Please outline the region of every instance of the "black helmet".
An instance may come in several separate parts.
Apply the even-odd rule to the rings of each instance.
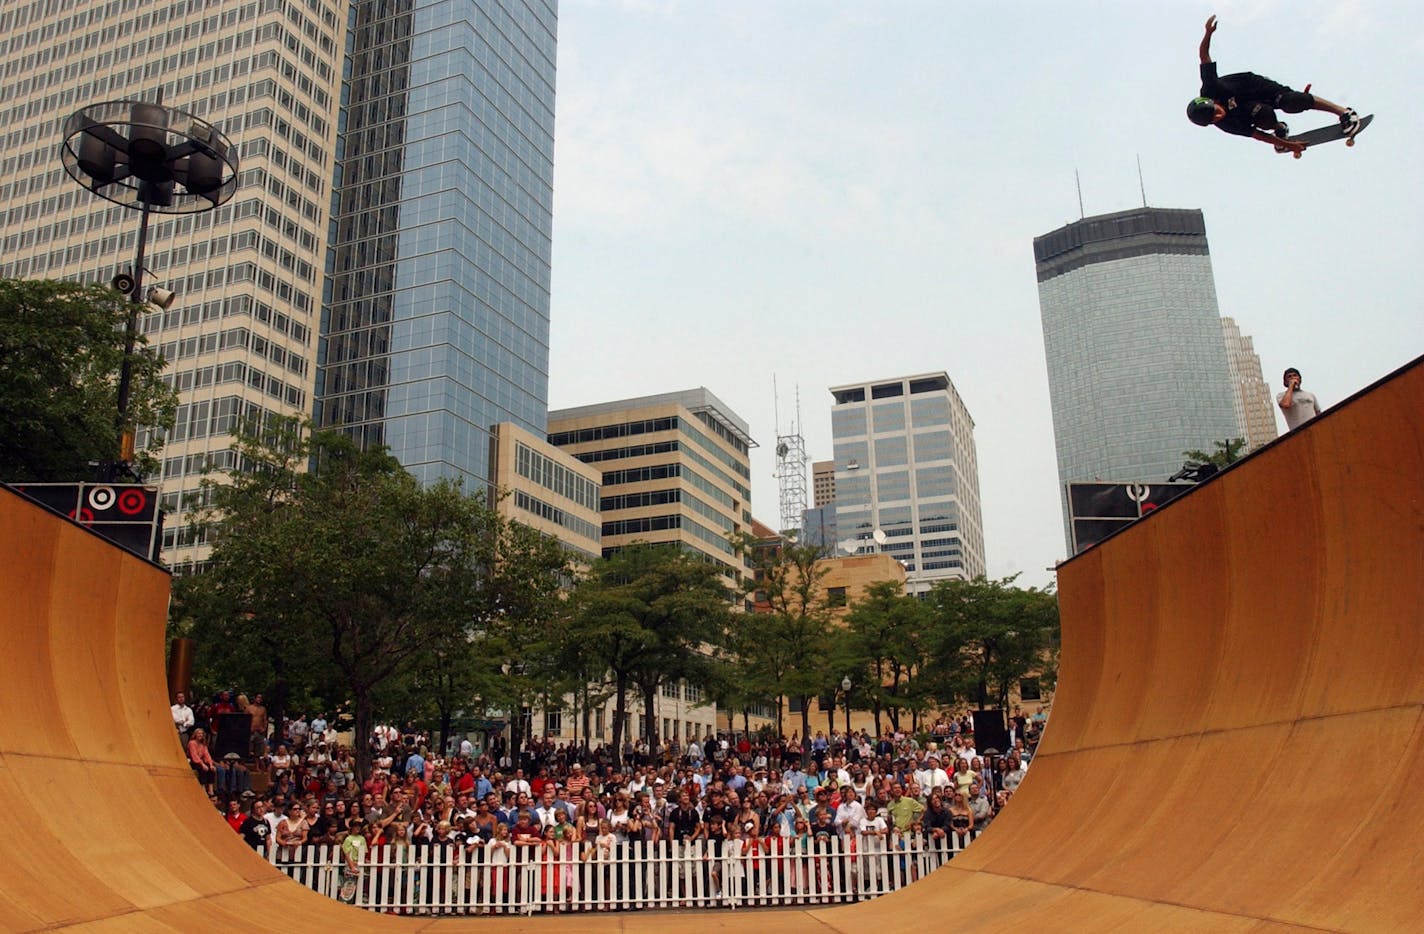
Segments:
[[[1200,126],[1208,126],[1215,121],[1216,103],[1211,98],[1197,97],[1190,102],[1187,108],[1187,115],[1191,122]]]

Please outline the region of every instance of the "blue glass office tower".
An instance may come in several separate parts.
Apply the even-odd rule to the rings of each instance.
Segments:
[[[365,444],[384,444],[422,482],[453,476],[475,485],[489,482],[490,427],[507,420],[542,435],[546,419],[557,0],[353,0],[350,12],[327,293],[324,297],[318,385],[318,422],[343,429]]]
[[[1202,212],[1194,210],[1143,208],[1081,219],[1033,240],[1060,481],[1163,482],[1182,466],[1184,450],[1213,450],[1213,443],[1241,436]]]

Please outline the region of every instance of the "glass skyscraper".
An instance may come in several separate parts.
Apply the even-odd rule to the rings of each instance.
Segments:
[[[888,553],[906,568],[906,592],[920,594],[942,578],[974,579],[986,570],[973,420],[946,373],[939,372],[832,387],[832,431],[834,447],[834,534],[841,536],[841,553]]]
[[[350,64],[334,212],[335,236],[318,392],[320,422],[340,426],[367,443],[384,443],[419,479],[462,478],[475,485],[489,482],[490,429],[505,420],[542,435],[546,421],[557,7],[551,2],[357,0],[351,6],[347,53]]]
[[[1213,442],[1241,437],[1202,213],[1196,210],[1144,208],[1082,219],[1033,240],[1060,482],[1087,481],[1164,482],[1182,466],[1184,450],[1213,450]]]
[[[384,442],[423,481],[443,476],[488,481],[491,426],[509,421],[542,436],[546,414],[556,24],[556,0],[16,0],[0,4],[0,276],[106,282],[133,262],[138,216],[81,189],[67,177],[57,155],[64,119],[83,106],[111,99],[157,99],[216,124],[236,145],[242,167],[232,202],[205,214],[154,216],[149,232],[145,279],[179,293],[173,308],[144,314],[140,327],[169,363],[165,376],[179,392],[178,424],[167,434],[159,483],[167,513],[163,556],[173,565],[201,560],[207,549],[191,537],[182,509],[207,468],[237,465],[232,434],[243,418],[296,414],[343,427],[366,443]]]

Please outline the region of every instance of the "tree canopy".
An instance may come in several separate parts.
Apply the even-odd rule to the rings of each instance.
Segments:
[[[717,567],[673,546],[637,543],[594,563],[576,592],[573,623],[565,634],[567,649],[580,655],[589,671],[605,672],[614,696],[613,743],[615,757],[621,755],[629,691],[640,691],[646,719],[643,736],[658,736],[654,702],[662,685],[682,679],[705,685],[712,679],[716,649],[725,644],[732,594]]]
[[[935,688],[936,695],[962,697],[982,706],[1006,706],[1011,689],[1020,679],[1034,672],[1050,684],[1054,677],[1059,633],[1057,597],[1049,590],[1014,588],[1015,575],[1001,579],[948,580],[935,584],[927,599],[927,616],[932,633],[929,649],[942,683]]]
[[[919,711],[933,699],[952,700],[952,691],[940,691],[940,698],[933,697],[934,685],[928,685],[922,676],[929,665],[934,636],[926,604],[918,598],[905,594],[899,581],[882,581],[870,585],[848,613],[844,653],[853,669],[854,695],[874,713],[878,732],[882,711],[888,713],[892,727],[900,729],[900,710]],[[940,678],[940,687],[948,683]]]
[[[0,479],[12,482],[63,482],[93,479],[92,463],[118,460],[117,385],[124,354],[124,327],[131,304],[111,288],[56,281],[0,279],[0,430],[6,442],[0,450]],[[140,334],[134,348],[129,413],[131,424],[166,429],[171,426],[176,410],[176,394],[160,378],[165,363]],[[146,446],[135,453],[139,475],[155,473],[162,431],[148,431]]]
[[[739,662],[754,691],[771,698],[791,698],[797,702],[801,716],[800,736],[807,738],[810,731],[809,700],[832,689],[842,675],[831,670],[832,621],[835,613],[824,580],[830,570],[820,548],[787,539],[772,547],[761,543],[742,543],[755,573],[754,584],[765,612],[743,614],[736,622],[742,631],[736,643]],[[781,712],[778,705],[778,730],[782,729]],[[810,748],[803,742],[803,755]]]
[[[309,431],[292,420],[269,423],[261,436],[246,432],[237,443],[245,469],[204,483],[210,505],[195,519],[214,546],[206,571],[175,582],[174,619],[178,630],[195,637],[204,666],[239,683],[270,686],[275,709],[293,684],[325,686],[331,705],[349,704],[355,723],[358,756],[365,757],[377,693],[394,689],[403,679],[434,676],[433,666],[447,666],[452,689],[497,684],[487,660],[463,650],[468,642],[500,638],[519,628],[538,632],[568,568],[563,549],[505,521],[481,494],[473,496],[448,480],[424,488],[384,450],[361,451],[343,434]]]
[[[1182,452],[1187,465],[1194,466],[1201,466],[1209,464],[1221,468],[1228,466],[1241,458],[1246,442],[1245,438],[1232,438],[1213,442],[1213,451],[1209,453],[1201,450],[1191,450]]]

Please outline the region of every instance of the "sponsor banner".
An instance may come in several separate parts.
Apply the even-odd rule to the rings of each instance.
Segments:
[[[102,483],[27,483],[12,486],[15,490],[54,511],[65,515],[133,553],[151,561],[156,555],[155,547],[160,523],[157,488],[138,484]]]
[[[1193,483],[1070,482],[1066,484],[1073,538],[1074,555],[1081,552],[1194,487]]]

